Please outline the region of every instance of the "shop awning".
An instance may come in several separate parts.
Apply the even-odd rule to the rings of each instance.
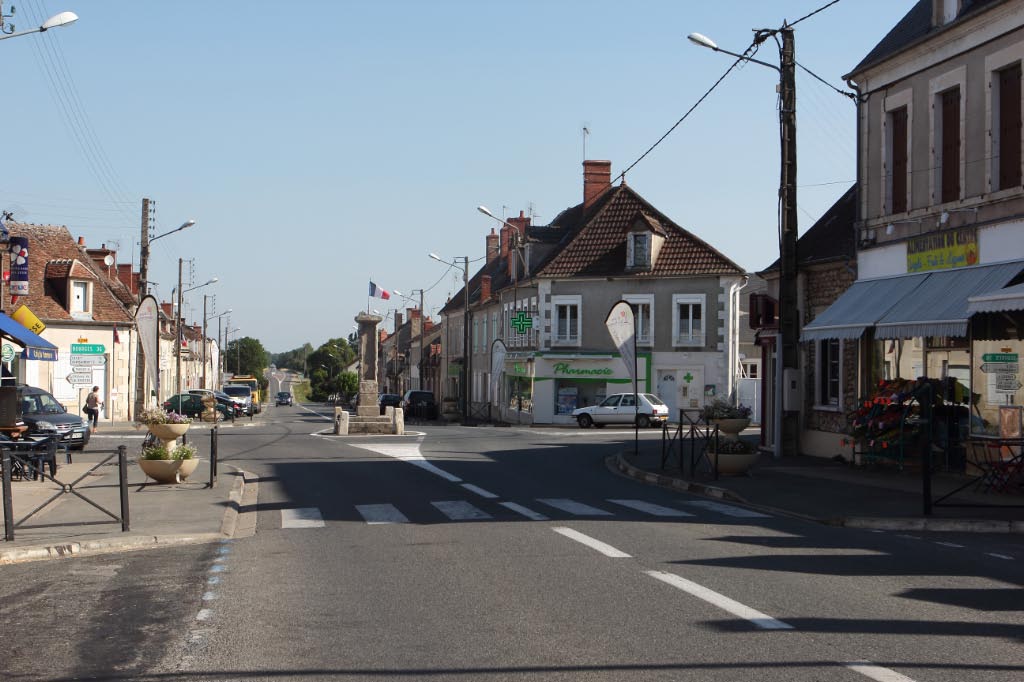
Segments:
[[[873,326],[904,295],[921,284],[922,275],[912,275],[856,281],[829,307],[802,329],[801,341],[815,341],[827,339],[855,339],[860,337],[866,329]]]
[[[5,314],[0,313],[0,335],[13,341],[24,347],[26,359],[50,361],[57,361],[57,347],[53,344],[39,336]]]
[[[1024,260],[1003,263],[922,273],[911,277],[923,277],[923,281],[911,291],[903,295],[875,324],[875,338],[884,339],[910,338],[931,336],[966,337],[968,320],[968,299],[973,296],[1005,286],[1024,270]]]
[[[1016,311],[1024,311],[1024,283],[1013,286],[986,292],[972,296],[968,298],[968,314]]]

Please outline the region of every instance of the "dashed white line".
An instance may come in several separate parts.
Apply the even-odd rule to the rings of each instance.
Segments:
[[[610,558],[630,558],[630,555],[596,539],[567,527],[554,527],[553,531],[578,542],[593,549]]]
[[[497,499],[499,496],[477,486],[472,484],[467,483],[463,483],[462,487],[469,491],[486,498],[491,499]]]
[[[455,521],[468,520],[483,520],[492,518],[490,515],[474,506],[470,503],[465,501],[435,501],[430,504],[435,507],[451,520]]]
[[[610,512],[603,510],[569,499],[559,498],[538,498],[538,501],[544,504],[574,515],[581,516],[613,516]]]
[[[869,661],[854,661],[843,664],[848,668],[878,682],[914,682],[914,680],[895,671],[874,664]]]
[[[935,544],[947,547],[960,549],[965,547],[964,546],[956,543],[940,541],[936,541]]]
[[[372,504],[370,505],[357,505],[356,509],[363,517],[367,524],[371,525],[375,525],[399,523],[409,523],[408,518],[400,512],[397,508],[390,504]]]
[[[196,616],[196,621],[204,621],[209,620],[213,613],[211,609],[206,609],[204,608],[199,611]]]
[[[687,504],[718,512],[724,515],[736,518],[770,518],[769,516],[749,509],[727,505],[722,503],[711,501],[691,501],[686,503]]]
[[[325,523],[318,508],[297,508],[293,509],[281,509],[281,528],[315,528],[324,527]]]
[[[500,502],[499,504],[528,518],[535,521],[544,521],[548,520],[548,517],[532,510],[526,507],[513,502]]]
[[[1004,560],[1014,560],[1014,557],[997,553],[987,553],[986,552],[987,556]]]
[[[607,501],[615,504],[660,517],[691,517],[695,515],[686,512],[639,500],[619,499],[608,499]]]
[[[784,630],[793,629],[793,626],[776,619],[703,586],[671,573],[659,571],[645,571],[646,574],[703,600],[729,613],[749,621],[761,629]]]

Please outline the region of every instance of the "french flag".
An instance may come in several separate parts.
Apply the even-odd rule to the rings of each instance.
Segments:
[[[383,289],[374,283],[375,282],[369,281],[369,297],[375,297],[387,300],[390,296],[389,292]]]

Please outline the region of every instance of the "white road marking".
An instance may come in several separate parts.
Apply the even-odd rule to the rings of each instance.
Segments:
[[[438,501],[430,503],[453,521],[492,519],[491,515],[477,508],[468,502],[462,501]]]
[[[356,509],[363,517],[367,524],[373,525],[399,523],[408,523],[409,521],[397,508],[390,504],[374,504],[372,505],[357,505]]]
[[[318,508],[297,508],[293,509],[281,509],[281,528],[313,528],[324,527],[325,523]]]
[[[617,499],[609,499],[606,501],[656,516],[667,517],[691,517],[695,515],[686,512],[639,500]]]
[[[848,668],[878,682],[914,682],[914,680],[895,671],[874,664],[869,661],[854,661],[843,664]]]
[[[920,540],[921,538],[920,537],[907,534],[898,534],[895,536],[902,538],[916,540]]]
[[[730,517],[741,518],[770,518],[770,516],[751,510],[724,504],[712,501],[692,501],[685,503],[690,505],[700,507],[720,513]]]
[[[937,541],[936,544],[947,547],[954,548],[964,548],[964,546],[962,545],[950,542]]]
[[[758,627],[771,630],[794,629],[791,625],[778,620],[703,586],[671,573],[658,571],[645,571],[646,574],[703,600],[731,614],[749,621]]]
[[[614,516],[610,512],[568,499],[560,498],[537,498],[538,501],[544,504],[577,516]]]
[[[213,613],[211,609],[206,609],[204,608],[199,611],[196,616],[196,621],[204,621],[209,620]]]
[[[459,483],[463,482],[460,478],[441,469],[425,459],[419,450],[419,444],[399,443],[390,444],[386,443],[374,443],[376,444],[359,445],[355,447],[368,450],[412,464],[452,482]]]
[[[1014,557],[997,553],[987,553],[988,556],[995,558],[1006,560],[1014,560]]]
[[[467,483],[463,483],[462,487],[476,494],[486,498],[493,499],[497,499],[499,496],[481,488],[472,484]]]
[[[528,518],[535,521],[545,521],[549,518],[526,507],[513,502],[501,502],[499,504]]]
[[[553,531],[578,542],[593,549],[610,558],[630,558],[630,555],[615,548],[603,542],[570,528],[564,527],[553,527]]]
[[[217,599],[217,594],[211,591],[206,591],[202,596],[202,601],[211,601]]]

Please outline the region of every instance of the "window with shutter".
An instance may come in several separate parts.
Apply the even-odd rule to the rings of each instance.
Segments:
[[[907,209],[907,114],[906,106],[889,113],[889,122],[891,129],[891,140],[889,178],[890,200],[890,213],[905,213]]]
[[[941,113],[942,117],[941,140],[941,199],[942,203],[956,201],[960,198],[960,88],[954,88],[941,94]]]
[[[999,189],[1003,189],[1020,186],[1022,182],[1021,163],[1021,63],[1017,64],[998,72],[999,94],[999,144],[996,153],[998,157]]]

